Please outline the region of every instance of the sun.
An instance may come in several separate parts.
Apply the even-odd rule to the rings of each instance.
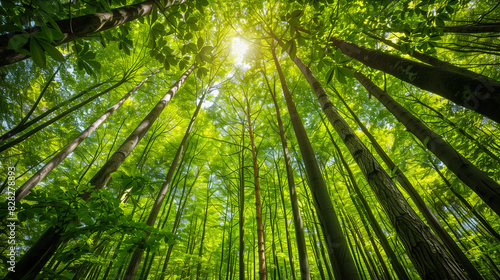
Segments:
[[[243,62],[244,56],[248,49],[248,45],[245,41],[238,37],[234,37],[232,40],[232,53],[234,54],[235,58],[235,62],[237,65],[241,65],[245,64]]]

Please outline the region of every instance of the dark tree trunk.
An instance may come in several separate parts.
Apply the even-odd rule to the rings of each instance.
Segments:
[[[413,61],[380,51],[365,48],[352,43],[334,38],[329,38],[332,45],[340,49],[344,54],[357,60],[368,66],[388,73],[399,79],[414,85],[420,88],[437,94],[459,105],[477,112],[497,122],[500,122],[500,88],[500,82],[489,79],[480,79]]]
[[[260,190],[259,167],[257,160],[257,152],[255,143],[254,138],[253,125],[251,119],[250,104],[247,98],[247,103],[246,114],[248,125],[248,129],[250,140],[252,155],[254,182],[255,187],[256,211],[257,228],[258,246],[259,272],[259,280],[267,280],[267,268],[265,254],[265,248],[264,233],[262,217],[262,211]]]
[[[488,32],[495,33],[500,33],[500,24],[498,23],[479,23],[477,24],[464,25],[456,26],[447,26],[443,28],[443,31],[449,33],[490,33]]]
[[[56,22],[63,34],[64,38],[55,42],[55,45],[60,45],[67,42],[112,28],[150,14],[155,4],[155,0],[150,0],[140,3],[126,6],[111,10],[111,12],[103,12],[86,15],[69,19],[59,20]],[[8,40],[18,33],[11,33],[0,36],[0,66],[8,65],[25,59],[29,57],[28,55],[12,50],[7,49]],[[180,5],[187,1],[183,0],[179,3],[170,2],[163,8],[165,9],[174,5]],[[29,33],[30,29],[25,31]]]

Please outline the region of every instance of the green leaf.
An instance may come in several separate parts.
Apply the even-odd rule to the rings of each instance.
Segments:
[[[296,10],[290,14],[290,18],[293,18],[298,17],[302,14],[303,10]]]
[[[42,68],[46,68],[46,61],[45,54],[42,47],[40,45],[34,37],[30,41],[30,50],[32,59],[36,65]]]
[[[24,46],[27,42],[29,38],[29,34],[21,34],[13,36],[10,40],[9,40],[7,48],[10,49],[14,49],[16,50]]]
[[[341,69],[341,67],[337,67],[337,71],[335,71],[335,76],[338,81],[342,84],[345,84],[346,82],[345,76],[344,75],[340,69]]]
[[[156,5],[154,5],[152,9],[151,16],[151,24],[155,23],[158,18],[158,9]]]
[[[338,70],[340,70],[341,73],[345,76],[349,78],[354,78],[354,74],[352,70],[348,68],[344,67],[339,67]]]
[[[204,42],[204,41],[202,37],[199,37],[197,43],[198,50],[201,50],[202,46],[203,48]]]
[[[340,61],[344,55],[343,54],[341,49],[339,48],[337,48],[334,55],[334,59],[336,62],[340,62]]]
[[[200,51],[201,54],[207,55],[211,53],[213,51],[214,47],[210,46],[204,46]]]
[[[54,60],[59,61],[63,61],[65,60],[64,57],[59,50],[58,50],[53,46],[51,44],[44,40],[39,40],[39,42],[43,48]]]
[[[294,59],[296,55],[296,44],[294,40],[291,40],[291,44],[289,53],[291,58]]]
[[[443,27],[445,26],[445,24],[443,20],[444,19],[442,19],[438,17],[437,18],[436,16],[435,21],[436,26]]]
[[[327,84],[329,84],[333,77],[335,71],[335,67],[333,67],[327,72],[326,76]]]
[[[197,71],[197,77],[201,79],[202,77],[207,75],[209,71],[209,70],[203,67],[199,67]]]
[[[108,13],[111,13],[111,8],[107,2],[106,0],[100,0],[100,2],[104,7]]]

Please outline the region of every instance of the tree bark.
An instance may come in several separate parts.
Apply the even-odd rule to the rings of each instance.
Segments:
[[[21,201],[30,191],[34,187],[47,175],[75,149],[76,149],[81,142],[86,139],[88,135],[89,135],[115,111],[140,87],[153,75],[159,72],[161,70],[156,70],[138,84],[131,90],[126,94],[115,104],[111,107],[102,115],[96,120],[76,138],[72,141],[62,150],[55,156],[41,169],[36,173],[27,181],[16,191],[16,200]]]
[[[169,102],[193,70],[195,66],[193,65],[187,70],[169,90],[150,112],[129,136],[124,142],[93,177],[90,181],[90,184],[94,186],[95,189],[101,189],[108,181],[112,173],[116,171],[130,153],[135,147],[158,117]]]
[[[101,12],[63,20],[57,20],[56,22],[64,36],[64,38],[55,42],[54,45],[60,45],[67,42],[112,28],[150,14],[155,4],[155,0],[149,0],[140,3],[126,6],[120,8],[112,9],[111,12]],[[8,41],[18,33],[14,32],[0,36],[0,67],[21,61],[30,56],[17,51],[7,49]],[[174,5],[179,5],[184,3],[188,0],[182,0],[176,4],[175,1],[169,2],[163,9],[169,8]],[[25,30],[29,34],[31,30]],[[27,47],[29,41],[25,46]]]
[[[239,231],[239,280],[245,280],[245,274],[244,251],[244,227],[245,219],[244,215],[245,199],[245,180],[244,176],[245,166],[245,156],[244,152],[245,148],[245,140],[244,142],[245,134],[245,125],[242,121],[242,145],[240,158],[239,173],[239,197],[238,195],[239,203],[238,207],[239,211],[239,225],[238,223]]]
[[[250,104],[247,98],[246,103],[247,103],[246,114],[252,154],[253,170],[255,190],[255,197],[257,228],[258,245],[259,273],[259,280],[267,280],[267,268],[265,254],[265,248],[264,233],[262,217],[262,211],[260,189],[259,168],[257,160],[257,152],[255,143],[254,138],[253,125],[251,119],[250,108]]]
[[[450,63],[420,52],[414,50],[410,55],[416,59],[433,66],[451,71],[465,75],[482,80],[495,83],[496,81],[488,77],[461,67],[456,66]],[[385,44],[397,50],[401,51],[400,46],[387,39],[379,37],[368,32],[364,32],[366,35],[384,43]]]
[[[328,192],[326,184],[322,175],[312,147],[292,97],[288,89],[285,79],[273,48],[272,51],[273,57],[280,79],[289,113],[297,140],[299,144],[301,154],[306,168],[306,172],[311,192],[318,217],[323,230],[323,234],[334,273],[336,279],[350,279],[352,280],[359,279],[359,275],[357,271],[345,237],[343,234],[339,221]]]
[[[477,112],[497,122],[500,122],[500,88],[500,82],[489,79],[481,79],[469,76],[439,68],[430,66],[376,50],[368,49],[349,42],[348,42],[331,37],[330,41],[332,45],[340,49],[344,54],[357,60],[368,66],[385,72],[392,75],[397,78],[423,89],[439,95],[459,105]]]
[[[363,74],[356,72],[354,75],[359,82],[374,96],[413,134],[451,170],[459,178],[481,198],[485,203],[489,205],[494,212],[500,215],[500,204],[497,202],[500,201],[500,185],[494,181],[484,172],[480,170],[465,158],[441,137],[428,128],[408,111],[404,108],[385,92],[378,87]]]
[[[407,252],[420,275],[423,279],[468,279],[454,260],[439,242],[431,231],[411,208],[390,177],[379,164],[369,150],[364,145],[334,107],[324,89],[314,76],[311,71],[299,58],[295,56],[294,61],[308,81],[317,97],[320,104],[328,119],[348,148],[367,180],[390,219],[398,235],[402,240]]]

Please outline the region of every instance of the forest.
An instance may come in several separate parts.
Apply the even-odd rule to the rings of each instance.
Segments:
[[[496,0],[283,0],[258,1],[182,0],[1,0],[0,5],[0,210],[1,278],[8,280],[51,279],[84,280],[137,279],[334,279],[338,280],[385,279],[500,279],[500,2]]]

